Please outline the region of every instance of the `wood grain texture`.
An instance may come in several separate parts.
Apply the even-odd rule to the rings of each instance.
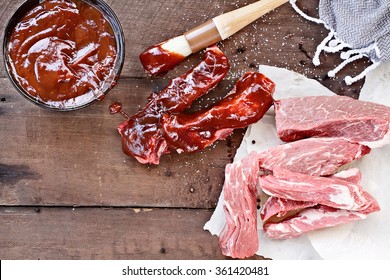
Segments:
[[[206,210],[154,209],[113,209],[45,208],[40,209],[0,207],[0,259],[123,259],[225,259],[218,246],[217,237],[211,235],[198,226],[205,223],[212,213]]]
[[[52,112],[33,105],[17,93],[6,76],[4,66],[0,67],[0,206],[0,259],[11,259],[222,259],[217,239],[201,229],[212,213],[215,206],[223,184],[225,164],[231,162],[245,130],[239,130],[226,141],[221,141],[199,153],[191,155],[170,154],[163,157],[159,166],[142,165],[122,153],[120,138],[115,128],[124,120],[120,115],[109,115],[108,106],[115,101],[121,101],[127,114],[133,114],[145,104],[149,95],[162,89],[170,79],[183,73],[199,62],[203,53],[194,54],[163,78],[146,77],[137,56],[147,47],[178,35],[211,18],[254,1],[228,0],[206,1],[182,0],[157,1],[151,0],[106,0],[121,21],[126,39],[126,58],[122,74],[117,85],[104,100],[79,111],[64,113]],[[264,64],[288,68],[315,79],[338,94],[357,97],[362,81],[349,87],[341,80],[346,74],[356,75],[369,63],[364,59],[343,70],[335,79],[326,79],[325,74],[339,64],[340,58],[334,54],[321,56],[321,66],[315,68],[311,63],[316,47],[328,33],[323,26],[308,22],[299,16],[286,4],[258,20],[219,45],[229,58],[231,68],[226,78],[212,93],[196,103],[192,110],[196,110],[216,101],[226,94],[237,79],[247,71],[255,71],[260,64]],[[2,38],[6,23],[23,0],[0,0],[0,33]],[[316,16],[318,1],[301,0],[298,5],[311,15]],[[154,209],[135,213],[134,207]]]
[[[143,80],[123,79],[105,100],[83,110],[65,113],[59,113],[38,108],[26,101],[10,87],[0,89],[0,96],[4,101],[0,102],[0,128],[4,133],[0,134],[1,151],[0,180],[0,204],[3,205],[118,206],[174,207],[207,208],[214,207],[222,187],[224,174],[224,166],[232,160],[235,148],[239,145],[242,134],[240,130],[226,141],[222,141],[199,153],[190,155],[172,153],[163,157],[159,166],[143,165],[122,153],[120,137],[115,128],[124,120],[120,115],[110,115],[108,107],[121,93],[125,103],[133,106],[124,105],[124,109],[130,114],[137,112],[139,104],[146,104],[146,93],[152,92],[149,83]],[[225,90],[222,83],[216,92]]]

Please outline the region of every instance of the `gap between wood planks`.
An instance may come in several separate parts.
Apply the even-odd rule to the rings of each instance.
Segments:
[[[148,209],[179,210],[184,210],[195,211],[199,210],[214,211],[215,208],[205,208],[197,207],[193,208],[189,207],[179,207],[175,206],[171,207],[161,206],[151,206],[145,205],[139,206],[135,205],[131,206],[115,206],[93,205],[76,205],[72,206],[64,205],[7,205],[1,204],[0,208],[9,208],[24,209],[28,208],[31,209],[35,209],[35,211],[39,213],[41,209],[56,209],[54,208],[63,209],[98,209],[102,210],[119,209]]]

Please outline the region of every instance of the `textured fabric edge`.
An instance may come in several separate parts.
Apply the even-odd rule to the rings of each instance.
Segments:
[[[325,22],[321,19],[312,17],[303,12],[296,4],[297,0],[289,0],[290,4],[297,13],[307,20],[315,23],[324,25],[325,28],[329,30],[329,33],[317,47],[314,55],[312,61],[315,66],[319,66],[321,64],[320,59],[320,55],[322,52],[329,53],[340,53],[340,57],[343,61],[335,68],[327,73],[328,76],[333,78],[340,71],[349,64],[364,57],[370,58],[372,64],[364,69],[364,71],[354,77],[347,76],[343,79],[347,85],[351,85],[356,82],[362,79],[371,71],[380,65],[380,60],[381,54],[377,42],[375,41],[367,47],[359,49],[355,49],[350,45],[337,37],[337,33]],[[373,59],[369,54],[374,51],[378,60]],[[342,50],[347,48],[351,49],[347,51]]]

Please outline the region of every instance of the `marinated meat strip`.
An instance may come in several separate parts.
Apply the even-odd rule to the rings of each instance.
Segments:
[[[263,222],[267,222],[271,217],[274,217],[281,220],[287,218],[287,216],[291,216],[304,209],[318,205],[318,202],[302,201],[298,201],[272,196],[274,197],[269,197],[262,207],[261,211],[260,216]],[[329,177],[332,178],[336,178],[340,179],[357,184],[359,184],[361,179],[361,174],[360,170],[356,168],[353,168],[348,170],[340,172]]]
[[[166,142],[162,135],[160,124],[163,113],[179,113],[190,107],[193,101],[199,97],[207,93],[217,85],[225,76],[229,68],[228,59],[215,45],[206,50],[202,61],[196,66],[185,74],[170,81],[169,85],[158,94],[155,95],[146,106],[119,126],[118,130],[122,138],[122,146],[124,153],[135,157],[139,162],[144,163],[158,164],[160,157],[164,154],[169,152]]]
[[[297,201],[308,201],[340,209],[362,211],[369,207],[374,199],[358,184],[346,181],[346,180],[337,178],[321,177],[313,176],[295,172],[292,172],[285,169],[275,168],[273,174],[274,175],[261,176],[259,179],[261,189],[269,195]]]
[[[234,129],[245,127],[261,119],[271,106],[273,102],[272,95],[275,87],[274,83],[262,74],[253,72],[248,72],[239,80],[231,91],[226,97],[209,108],[190,114],[164,114],[163,121],[163,127],[164,137],[168,143],[169,147],[181,152],[194,152],[202,149],[212,144],[217,140],[225,138],[232,133]]]
[[[322,205],[305,209],[298,213],[297,215],[279,223],[267,223],[263,226],[266,235],[270,238],[275,239],[286,239],[298,237],[302,234],[311,231],[322,228],[332,227],[335,226],[366,218],[368,214],[375,212],[380,210],[378,204],[373,203],[372,205],[363,212],[338,209]]]
[[[225,202],[224,209],[226,220],[225,226],[219,236],[219,242],[223,254],[235,258],[245,258],[254,255],[257,251],[258,247],[257,222],[257,187],[259,167],[257,161],[252,160],[251,154],[241,160],[226,166],[225,181],[223,189]]]
[[[281,145],[271,148],[264,152],[259,153],[257,157],[261,168],[272,171],[274,168],[279,167],[293,171],[306,174],[322,176],[334,174],[339,167],[361,157],[370,152],[370,148],[363,145],[340,138],[311,138]]]
[[[385,135],[389,128],[390,114],[390,107],[370,102],[365,102],[342,96],[311,96],[313,97],[292,98],[288,98],[275,101],[276,121],[277,129],[280,139],[286,142],[294,141],[305,138],[314,137],[342,137],[355,142],[369,142],[381,140]]]

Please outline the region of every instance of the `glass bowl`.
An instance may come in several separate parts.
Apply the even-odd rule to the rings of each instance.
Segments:
[[[14,75],[13,63],[10,57],[9,50],[10,38],[15,27],[26,14],[42,2],[41,0],[27,0],[16,11],[9,21],[6,27],[3,40],[3,58],[6,71],[12,83],[19,93],[28,100],[41,107],[58,111],[72,111],[86,107],[95,102],[104,98],[104,97],[116,84],[122,69],[125,57],[125,40],[122,27],[117,17],[112,9],[102,0],[77,0],[83,2],[85,2],[100,11],[100,12],[108,22],[112,28],[116,43],[116,56],[111,73],[104,81],[97,92],[91,90],[84,94],[73,98],[62,101],[45,101],[31,94],[22,87]]]

